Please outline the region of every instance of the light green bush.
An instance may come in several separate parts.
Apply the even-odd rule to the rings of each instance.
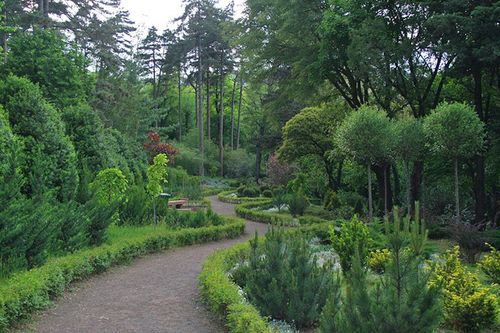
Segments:
[[[468,332],[473,333],[492,326],[496,320],[498,299],[494,293],[489,288],[482,286],[477,275],[467,270],[462,264],[460,260],[460,248],[456,245],[452,250],[448,250],[442,257],[440,261],[434,262],[429,265],[433,274],[429,282],[430,286],[443,286],[443,291],[445,318],[445,323],[450,327],[460,332]]]
[[[493,283],[500,284],[500,251],[499,251],[489,244],[487,244],[491,252],[488,254],[484,255],[482,259],[478,263],[478,265],[481,269],[489,278]]]

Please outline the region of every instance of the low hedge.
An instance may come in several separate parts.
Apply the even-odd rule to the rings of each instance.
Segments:
[[[147,236],[131,237],[126,241],[109,244],[90,249],[80,251],[67,256],[52,259],[45,265],[28,271],[15,274],[0,286],[0,332],[3,332],[14,323],[29,316],[34,311],[43,309],[50,305],[53,299],[63,293],[70,283],[104,271],[114,265],[129,262],[136,257],[165,250],[170,248],[195,244],[227,238],[235,238],[244,232],[245,225],[244,221],[234,218],[224,218],[229,222],[223,225],[173,231],[168,229],[160,230],[153,236]]]
[[[218,195],[218,199],[223,202],[227,203],[238,204],[246,202],[265,202],[270,200],[268,198],[258,197],[241,197],[233,196],[234,193],[235,195],[235,190],[230,190],[228,191],[224,191],[219,193]]]
[[[278,214],[256,209],[257,208],[261,208],[263,209],[271,207],[272,203],[268,198],[267,200],[261,200],[257,202],[249,202],[240,204],[235,207],[235,211],[238,216],[253,221],[277,225],[292,226],[296,224],[303,225],[315,224],[328,222],[329,221],[316,216],[310,215],[299,216],[295,218],[289,215]]]
[[[243,259],[250,250],[249,243],[238,244],[228,249],[218,251],[211,255],[205,262],[201,273],[199,277],[199,284],[202,297],[206,302],[212,311],[219,316],[219,318],[225,322],[231,333],[271,333],[272,330],[267,321],[261,316],[256,308],[244,300],[240,293],[240,289],[230,278],[227,272],[240,260]]]
[[[250,250],[250,244],[247,242],[242,244],[238,244],[230,248],[218,251],[208,257],[203,266],[202,272],[199,277],[199,285],[202,297],[208,305],[213,313],[226,323],[230,333],[270,333],[274,331],[266,319],[262,317],[257,309],[251,304],[246,301],[240,292],[240,288],[232,281],[228,272],[234,267],[236,263],[244,261],[248,257]],[[333,223],[326,223],[311,225],[298,228],[288,229],[289,233],[301,232],[311,236],[317,236],[323,239],[328,239],[329,231]]]

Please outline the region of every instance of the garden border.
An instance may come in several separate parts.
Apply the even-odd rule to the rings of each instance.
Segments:
[[[235,197],[230,195],[236,193],[236,189],[231,189],[233,190],[228,190],[218,193],[218,200],[226,203],[237,204],[252,202],[258,202],[267,201],[271,200],[269,198],[259,197]]]
[[[272,200],[268,199],[262,199],[258,201],[242,203],[235,206],[235,211],[238,216],[252,221],[276,225],[293,226],[308,225],[312,224],[325,223],[329,221],[312,215],[299,216],[295,218],[291,216],[282,215],[253,209],[258,207],[265,206],[272,204]]]
[[[50,306],[52,300],[63,293],[70,283],[87,278],[93,275],[101,273],[112,266],[130,262],[134,258],[172,248],[196,244],[228,238],[234,238],[243,234],[245,227],[245,222],[241,219],[230,217],[222,217],[229,223],[219,226],[213,226],[198,228],[191,228],[173,231],[169,230],[160,231],[154,236],[145,236],[118,244],[105,245],[80,251],[70,255],[53,259],[44,265],[29,271],[18,273],[7,279],[0,289],[0,332],[3,332],[17,322],[28,317],[35,311],[44,309]]]
[[[267,319],[261,316],[256,307],[245,300],[242,295],[238,286],[230,278],[228,272],[236,263],[240,259],[244,258],[250,252],[250,241],[241,244],[237,244],[227,249],[218,250],[207,258],[203,265],[202,271],[199,277],[199,286],[202,298],[208,305],[211,311],[217,315],[225,324],[231,333],[271,333],[273,331]],[[323,237],[328,237],[332,222],[327,223],[317,224],[287,230],[291,233],[300,232],[316,235]]]

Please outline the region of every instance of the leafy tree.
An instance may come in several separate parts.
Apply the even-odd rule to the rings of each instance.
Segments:
[[[455,204],[457,221],[460,222],[459,178],[459,164],[463,159],[470,158],[483,149],[485,137],[484,125],[471,107],[460,103],[443,103],[436,108],[432,114],[425,118],[424,125],[424,131],[428,141],[428,146],[433,153],[452,159],[454,163],[455,191]]]
[[[87,97],[85,62],[81,54],[74,50],[68,48],[67,43],[61,35],[54,31],[37,29],[32,32],[26,32],[16,33],[9,41],[9,54],[5,67],[6,71],[20,77],[25,77],[34,83],[38,83],[45,97],[57,107],[62,108],[84,101]]]
[[[74,147],[70,140],[65,134],[64,124],[59,113],[44,98],[38,86],[25,79],[13,76],[9,76],[0,86],[0,100],[8,114],[13,132],[19,137],[23,145],[23,150],[25,157],[21,169],[24,176],[29,180],[23,188],[24,193],[32,195],[38,192],[43,193],[44,189],[54,189],[59,201],[69,200],[75,195],[78,182],[78,175],[76,163],[76,155]]]
[[[410,165],[416,161],[422,160],[425,154],[425,135],[423,129],[423,122],[411,116],[405,116],[398,119],[393,123],[394,137],[394,153],[402,160],[406,176],[406,203],[409,215],[411,211],[411,172]]]
[[[292,162],[306,155],[316,155],[323,163],[328,179],[329,186],[333,190],[338,190],[341,182],[339,175],[341,175],[342,161],[338,161],[338,166],[336,170],[332,167],[334,163],[330,160],[330,153],[334,148],[334,141],[331,139],[340,123],[346,114],[341,105],[330,105],[326,104],[318,107],[312,107],[304,109],[287,122],[283,128],[283,143],[278,152],[278,157]],[[333,175],[336,171],[337,175]]]
[[[370,223],[373,219],[372,187],[371,174],[371,165],[379,163],[384,163],[390,155],[391,137],[391,124],[385,113],[372,106],[363,106],[348,116],[343,122],[337,131],[336,136],[336,141],[341,151],[361,164],[365,165],[367,169],[368,179],[368,193],[369,217]]]
[[[154,222],[157,223],[157,219],[156,204],[157,199],[163,191],[163,185],[166,184],[168,177],[167,170],[168,158],[166,154],[160,154],[155,156],[153,160],[153,164],[148,167],[147,174],[148,181],[146,185],[146,189],[153,203],[154,215]]]
[[[90,185],[91,188],[94,192],[94,196],[98,203],[104,206],[112,205],[121,202],[125,197],[125,193],[128,187],[128,182],[122,171],[117,168],[109,168],[100,171],[97,175],[95,179]]]

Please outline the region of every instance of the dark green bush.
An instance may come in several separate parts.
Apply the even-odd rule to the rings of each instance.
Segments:
[[[318,321],[323,307],[330,292],[339,288],[338,280],[334,279],[334,276],[329,265],[319,266],[316,261],[309,246],[301,232],[288,235],[281,230],[271,229],[266,236],[262,244],[256,237],[251,243],[251,251],[248,268],[243,265],[243,273],[239,275],[239,282],[244,289],[249,299],[262,313],[275,319],[293,322],[298,328],[311,327]]]
[[[71,202],[67,204],[61,204],[55,211],[59,220],[60,228],[58,238],[59,243],[58,246],[59,251],[65,253],[70,252],[74,252],[85,247],[89,244],[89,230],[90,220],[84,206],[80,205],[75,202]]]
[[[150,223],[149,216],[150,208],[150,198],[147,194],[145,189],[143,185],[139,184],[131,187],[126,194],[127,198],[120,206],[120,224],[131,225],[141,225]]]
[[[294,216],[303,216],[306,210],[309,205],[309,202],[306,196],[300,193],[293,193],[289,196],[288,200],[289,210],[293,217]]]
[[[268,198],[272,198],[273,196],[273,192],[271,190],[267,189],[263,191],[262,192],[262,196]]]
[[[259,197],[260,195],[260,191],[258,187],[254,186],[249,186],[245,188],[242,193],[244,197],[248,197],[252,198]]]
[[[89,226],[88,230],[89,236],[89,241],[90,245],[99,245],[106,241],[107,237],[107,230],[109,226],[113,221],[113,217],[116,213],[117,203],[106,206],[101,205],[94,200],[91,200],[84,205],[89,218]]]

